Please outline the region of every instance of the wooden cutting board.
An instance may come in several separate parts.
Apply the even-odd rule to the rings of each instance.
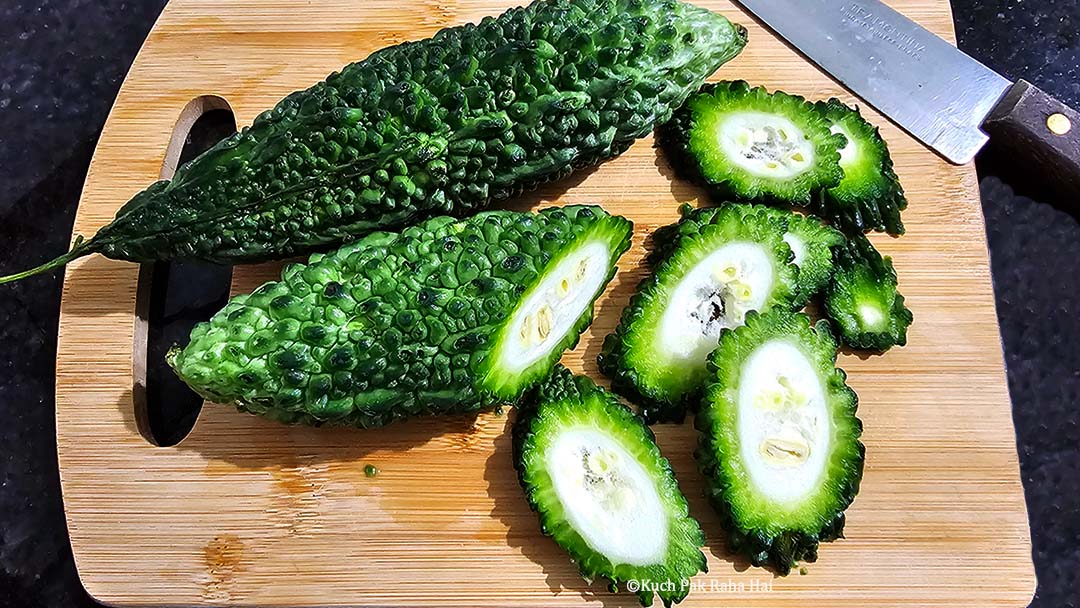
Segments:
[[[72,264],[65,278],[57,364],[57,426],[59,459],[70,536],[81,579],[92,596],[112,605],[248,605],[633,606],[637,600],[582,582],[566,555],[542,535],[514,477],[507,426],[514,414],[412,421],[376,431],[285,427],[219,406],[206,406],[192,433],[178,447],[155,447],[140,432],[139,400],[145,326],[136,316],[139,267],[92,256]],[[873,239],[894,261],[915,320],[907,346],[880,356],[841,355],[860,400],[868,455],[862,491],[850,510],[845,540],[826,545],[806,573],[779,578],[728,555],[690,455],[696,438],[690,424],[656,427],[659,440],[708,536],[709,573],[698,576],[686,606],[917,607],[1027,605],[1034,586],[1030,543],[974,169],[949,165],[873,112],[887,139],[910,199],[906,237]],[[501,12],[509,3],[491,0],[175,0],[168,4],[128,75],[100,139],[82,195],[75,231],[88,236],[109,220],[124,201],[161,175],[171,176],[187,129],[202,111],[228,103],[242,126],[282,97],[381,47]],[[621,271],[599,304],[596,322],[563,361],[598,378],[595,356],[642,274],[643,238],[676,218],[679,202],[699,202],[701,193],[674,178],[649,139],[616,160],[543,189],[510,205],[520,209],[567,203],[597,203],[636,222],[634,246],[620,264]],[[855,99],[727,0],[700,1],[750,28],[749,47],[714,78],[738,78],[815,98]],[[954,36],[948,0],[895,0],[896,8],[943,36]],[[233,289],[244,292],[275,276],[275,265],[236,268]],[[382,470],[373,480],[362,473],[369,462]]]

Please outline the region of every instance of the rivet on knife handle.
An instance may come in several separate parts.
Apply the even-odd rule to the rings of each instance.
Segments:
[[[1049,181],[1045,185],[1062,192],[1080,196],[1080,113],[1024,80],[1019,80],[1007,93],[984,122],[984,128],[991,136],[991,143],[1023,160],[1030,160],[1032,164],[1024,163],[1026,169],[1035,173],[1041,178]]]

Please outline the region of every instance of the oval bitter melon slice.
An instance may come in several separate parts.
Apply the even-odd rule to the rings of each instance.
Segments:
[[[376,233],[329,254],[312,256],[311,263],[286,266],[281,281],[268,283],[248,295],[237,296],[209,322],[197,325],[186,348],[171,351],[169,361],[180,377],[205,398],[286,422],[314,424],[332,423],[371,427],[418,415],[468,412],[517,399],[528,387],[548,374],[564,350],[573,346],[592,318],[592,305],[614,273],[616,261],[629,246],[632,223],[595,207],[574,206],[548,209],[535,214],[504,211],[484,212],[465,220],[437,217],[398,233]]]
[[[707,480],[707,494],[721,517],[732,550],[745,554],[755,566],[768,565],[785,575],[797,561],[816,561],[818,542],[840,538],[845,520],[844,512],[859,491],[865,450],[859,439],[863,425],[856,416],[857,396],[846,384],[844,371],[835,367],[836,343],[825,321],[813,328],[808,316],[775,310],[761,314],[750,313],[744,326],[725,332],[716,351],[710,357],[710,382],[694,424],[702,434],[695,455]]]
[[[694,174],[719,196],[754,202],[759,201],[809,205],[815,192],[839,184],[842,174],[839,149],[844,145],[844,137],[830,132],[830,123],[804,98],[778,91],[771,94],[761,87],[751,88],[745,81],[732,81],[705,85],[699,92],[691,96],[661,131],[661,140],[683,166],[691,168]]]
[[[875,230],[897,235],[905,233],[900,212],[907,207],[907,201],[895,171],[887,145],[881,136],[879,129],[864,119],[858,109],[850,107],[834,98],[824,102],[816,102],[815,107],[828,122],[832,131],[843,135],[847,141],[840,151],[840,164],[844,174],[840,183],[823,191],[816,199],[815,211],[846,232],[854,234]]]
[[[899,293],[897,274],[890,258],[882,256],[865,236],[857,235],[850,238],[846,245],[836,250],[836,269],[824,297],[825,312],[838,328],[843,343],[851,347],[883,351],[895,345],[906,345],[907,328],[913,320],[913,314],[905,305],[905,298]]]
[[[652,604],[655,592],[666,606],[683,599],[690,589],[689,578],[707,569],[702,549],[705,539],[699,524],[688,514],[688,503],[680,490],[667,460],[662,457],[652,433],[641,419],[609,393],[585,377],[575,376],[560,365],[551,377],[539,386],[534,402],[527,404],[514,428],[515,464],[529,503],[540,516],[543,531],[570,554],[585,579],[607,578],[615,591],[621,584],[637,594],[643,606]]]
[[[715,348],[722,329],[740,325],[749,310],[765,310],[775,306],[790,308],[797,288],[797,268],[791,263],[792,251],[783,238],[787,227],[786,218],[768,207],[732,204],[692,212],[675,225],[658,231],[656,247],[665,257],[657,263],[654,273],[642,282],[626,309],[616,330],[606,338],[599,358],[600,370],[612,378],[614,390],[641,405],[644,417],[651,422],[681,420],[705,377],[707,355]]]

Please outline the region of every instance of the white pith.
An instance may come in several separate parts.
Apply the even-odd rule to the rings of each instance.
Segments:
[[[668,520],[654,481],[645,469],[623,446],[601,431],[585,426],[566,428],[553,441],[545,457],[555,491],[570,523],[592,549],[604,555],[616,565],[623,564],[638,566],[660,563],[665,557],[668,540]]]
[[[656,343],[660,351],[676,362],[683,361],[688,365],[699,366],[716,347],[722,329],[742,325],[748,310],[761,310],[774,286],[775,278],[771,257],[761,244],[750,242],[731,242],[715,250],[693,267],[674,288],[658,325]],[[716,298],[708,299],[710,294],[718,294],[723,303],[723,315],[708,323],[710,308]]]
[[[879,307],[873,304],[860,304],[858,307],[858,313],[864,327],[874,328],[880,327],[884,323],[885,317]]]
[[[607,277],[610,261],[609,245],[601,241],[591,241],[569,254],[547,273],[516,310],[511,320],[499,353],[499,366],[510,371],[522,371],[550,353],[573,328],[574,323],[591,303]]]
[[[759,346],[744,363],[740,371],[738,398],[738,431],[741,459],[755,488],[770,499],[780,503],[795,502],[818,489],[820,478],[824,472],[830,447],[830,426],[824,388],[811,363],[796,346],[780,338]]]
[[[793,264],[800,268],[803,260],[804,260],[806,252],[806,243],[799,237],[790,232],[785,232],[783,239],[789,246],[793,254]]]
[[[757,176],[781,179],[789,178],[802,173],[812,166],[814,159],[814,147],[800,128],[784,116],[762,112],[734,112],[721,122],[717,136],[726,157],[745,170]]]
[[[840,156],[839,164],[843,168],[847,168],[856,160],[858,153],[858,147],[851,135],[839,124],[834,124],[830,127],[830,131],[835,134],[839,133],[845,136],[847,142],[844,147],[839,150]]]

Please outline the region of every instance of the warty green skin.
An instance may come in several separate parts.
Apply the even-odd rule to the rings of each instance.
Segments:
[[[600,371],[612,379],[612,389],[641,407],[642,414],[648,422],[681,422],[687,412],[697,404],[706,374],[706,361],[681,361],[674,365],[662,365],[657,362],[658,349],[654,343],[657,319],[669,305],[672,291],[701,260],[718,248],[734,242],[747,242],[761,245],[773,263],[774,283],[763,308],[777,307],[794,311],[799,293],[798,269],[793,263],[793,253],[783,238],[793,213],[759,205],[730,203],[717,207],[694,210],[687,204],[680,209],[683,215],[679,222],[658,229],[653,236],[653,250],[648,259],[653,268],[651,273],[639,283],[615,330],[605,338],[598,362]]]
[[[378,232],[329,254],[314,254],[309,263],[286,266],[280,281],[267,283],[249,295],[237,296],[209,321],[195,326],[188,346],[170,352],[169,363],[183,380],[204,398],[288,423],[331,424],[374,427],[417,415],[467,412],[515,400],[531,385],[548,374],[564,350],[573,346],[592,318],[592,303],[615,272],[615,262],[628,247],[633,224],[621,217],[608,215],[598,207],[575,206],[548,209],[537,214],[502,211],[483,212],[464,221],[444,216],[425,221],[398,234]],[[602,242],[611,255],[601,283],[561,341],[553,337],[546,355],[524,370],[507,371],[497,357],[513,312],[534,286],[568,254],[592,242]]]
[[[540,0],[479,22],[445,29],[428,39],[384,48],[308,89],[291,94],[240,132],[180,168],[172,180],[155,183],[120,209],[115,219],[88,241],[78,240],[70,253],[26,273],[0,278],[3,282],[42,272],[92,253],[138,262],[175,259],[196,259],[222,263],[258,262],[320,251],[375,230],[394,229],[437,214],[461,215],[620,154],[664,120],[721,65],[738,54],[746,43],[746,29],[710,11],[674,0]]]
[[[531,508],[540,516],[542,531],[568,552],[587,581],[603,578],[608,580],[613,593],[630,580],[639,584],[634,590],[643,606],[650,606],[656,594],[667,608],[684,599],[690,590],[689,579],[698,573],[707,571],[707,561],[701,549],[706,539],[697,521],[690,516],[688,504],[679,487],[669,463],[661,454],[652,432],[643,420],[610,393],[586,377],[575,375],[558,364],[551,376],[539,385],[527,402],[514,426],[514,460],[519,478]],[[554,488],[551,476],[561,473],[547,466],[546,451],[561,428],[580,425],[607,434],[631,454],[652,478],[668,518],[668,544],[664,559],[659,563],[644,565],[616,564],[592,547],[573,526]]]
[[[836,269],[824,296],[824,311],[834,323],[844,344],[853,348],[880,351],[906,344],[907,330],[913,319],[913,313],[906,307],[904,297],[898,290],[898,278],[890,257],[882,256],[865,236],[860,234],[850,238],[845,245],[835,251]],[[871,310],[875,313],[873,319],[866,316]]]
[[[799,269],[796,293],[792,306],[797,309],[806,305],[811,298],[824,290],[834,273],[833,250],[845,242],[844,235],[839,231],[823,223],[822,220],[812,215],[803,215],[784,209],[776,209],[776,213],[787,216],[787,231],[784,238],[795,252],[794,240],[801,244],[801,255],[797,253],[795,263]]]
[[[706,495],[719,515],[731,550],[745,555],[753,565],[768,567],[785,576],[800,561],[816,562],[819,543],[833,541],[843,536],[846,509],[858,493],[863,473],[865,449],[861,442],[862,422],[857,416],[858,396],[846,383],[846,372],[836,367],[837,343],[826,320],[812,325],[809,316],[774,309],[763,314],[749,313],[744,326],[724,331],[718,347],[709,357],[710,379],[694,424],[700,433],[695,458],[706,481]],[[776,503],[759,491],[744,464],[739,433],[738,406],[743,367],[757,348],[772,340],[784,340],[798,348],[817,371],[823,387],[830,426],[830,449],[817,492],[792,504]]]
[[[905,231],[901,216],[908,203],[893,164],[889,150],[877,127],[866,121],[857,108],[851,107],[834,98],[814,105],[817,111],[849,140],[847,145],[855,147],[850,161],[841,162],[845,177],[836,186],[823,190],[815,198],[813,206],[817,213],[845,232],[851,234],[860,234],[873,230],[886,232],[893,235],[901,235]]]

